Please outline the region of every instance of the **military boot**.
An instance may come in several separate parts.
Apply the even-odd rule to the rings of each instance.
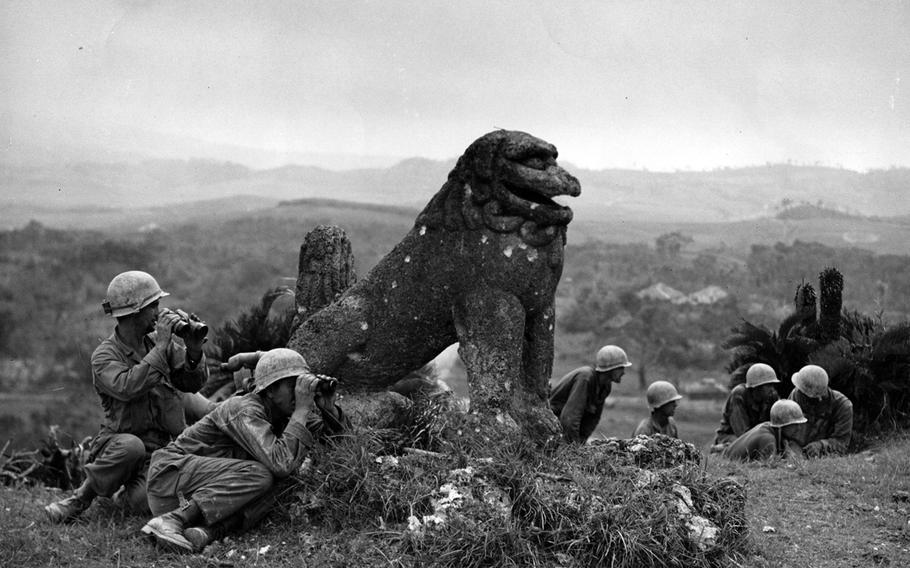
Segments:
[[[194,545],[186,537],[184,533],[184,527],[194,524],[201,519],[201,512],[197,504],[192,500],[187,500],[180,508],[152,519],[140,531],[153,538],[159,545],[177,552],[194,552]]]
[[[45,514],[52,523],[59,524],[72,521],[88,508],[92,501],[87,501],[78,495],[73,495],[60,501],[52,503],[44,507]]]
[[[216,532],[213,528],[197,526],[188,528],[183,532],[184,536],[192,545],[195,552],[200,552],[207,546],[216,540]]]
[[[95,497],[95,493],[91,488],[86,480],[80,487],[76,489],[73,495],[65,499],[50,504],[44,507],[44,511],[51,522],[58,524],[72,521],[88,508]]]
[[[207,526],[193,526],[184,530],[184,535],[194,546],[197,552],[201,551],[207,546],[216,541],[223,539],[231,533],[242,531],[244,523],[244,513],[235,513],[226,519],[214,524]]]
[[[174,511],[151,519],[146,525],[142,527],[141,532],[155,540],[158,545],[176,552],[194,552],[194,545],[184,536],[184,527],[183,522]]]

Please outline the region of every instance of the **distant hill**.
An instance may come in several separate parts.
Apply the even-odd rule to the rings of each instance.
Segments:
[[[779,211],[774,217],[777,219],[802,220],[811,219],[833,219],[860,218],[861,216],[848,213],[829,207],[821,205],[806,203],[799,203],[786,206]]]
[[[9,212],[10,208],[75,209],[130,209],[220,199],[241,195],[274,202],[317,198],[421,208],[443,184],[455,162],[412,158],[386,168],[369,168],[338,171],[310,166],[288,166],[257,171],[235,163],[204,160],[156,160],[137,162],[81,163],[29,166],[8,163],[0,167],[0,205]],[[637,220],[668,222],[722,222],[776,216],[781,202],[814,203],[858,217],[910,215],[910,169],[902,168],[861,173],[842,169],[784,165],[696,172],[667,173],[625,170],[587,170],[564,165],[582,181],[582,196],[569,200],[578,221]],[[2,228],[25,219],[4,216]]]
[[[278,203],[278,207],[305,207],[309,208],[318,207],[331,208],[348,211],[357,210],[382,214],[403,215],[416,218],[420,211],[417,208],[365,203],[356,203],[339,200],[329,199],[299,199],[301,200],[283,201]]]
[[[596,210],[613,209],[615,215],[625,218],[640,218],[683,221],[725,221],[773,215],[777,204],[787,200],[795,202],[821,202],[836,209],[862,216],[890,216],[910,213],[910,169],[899,168],[861,173],[842,169],[787,165],[769,165],[760,167],[716,170],[707,172],[681,172],[667,173],[621,170],[573,171],[582,182],[582,195],[578,200]]]
[[[422,205],[439,189],[454,164],[421,159],[404,160],[391,168],[336,171],[310,166],[288,166],[265,170],[253,170],[231,162],[157,160],[134,163],[86,163],[39,166],[4,165],[0,170],[0,205],[25,205],[56,208],[93,207],[104,208],[143,207],[223,198],[235,195],[248,195],[275,200],[288,200],[306,198],[334,198],[360,202],[408,205]]]

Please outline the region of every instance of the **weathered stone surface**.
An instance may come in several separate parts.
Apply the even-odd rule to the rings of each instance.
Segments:
[[[508,428],[517,423],[534,432],[556,432],[556,422],[546,405],[547,383],[553,365],[554,295],[562,271],[566,228],[572,217],[571,210],[552,201],[552,196],[580,194],[579,181],[556,164],[556,147],[523,132],[496,131],[479,138],[465,151],[443,186],[418,217],[410,233],[361,281],[352,286],[335,302],[305,320],[294,333],[288,345],[302,353],[314,371],[337,377],[349,388],[384,389],[426,363],[451,344],[460,341],[459,353],[467,368],[473,410]]]
[[[301,321],[334,301],[346,290],[357,281],[351,244],[344,230],[336,226],[319,225],[307,234],[300,249],[295,296],[297,316]]]

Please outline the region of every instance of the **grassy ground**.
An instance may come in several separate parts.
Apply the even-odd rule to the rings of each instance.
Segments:
[[[909,566],[910,558],[910,436],[903,435],[874,446],[864,453],[844,457],[789,463],[737,464],[709,455],[704,467],[711,476],[732,477],[746,486],[750,547],[740,566],[752,568],[792,567]],[[382,556],[394,548],[376,547],[377,538],[395,539],[399,533],[378,526],[367,535],[350,529],[340,534],[325,532],[319,525],[291,523],[282,511],[252,532],[209,547],[202,555],[178,556],[156,549],[138,533],[147,518],[122,514],[107,501],[99,498],[82,520],[68,526],[51,526],[44,521],[41,506],[61,497],[61,492],[41,487],[0,487],[0,566],[145,566],[205,568],[217,566],[345,566],[354,558],[372,558],[377,566],[406,566],[395,558]],[[703,450],[710,441],[721,401],[684,400],[678,416],[680,433]],[[648,413],[639,397],[619,395],[605,413],[598,435],[627,437],[637,421]]]
[[[724,403],[724,399],[711,399],[697,400],[685,398],[680,401],[675,417],[680,438],[695,445],[700,449],[706,449],[713,440],[715,431],[718,426]],[[643,395],[638,394],[637,390],[630,388],[617,394],[610,394],[600,423],[593,437],[605,437],[629,438],[641,420],[649,416],[649,411]]]
[[[910,435],[903,435],[891,440],[878,442],[862,454],[790,463],[762,464],[735,464],[714,455],[708,456],[707,470],[715,475],[733,477],[747,486],[747,507],[752,537],[757,553],[747,565],[762,568],[795,566],[824,567],[910,566]],[[700,400],[682,399],[676,417],[681,438],[693,443],[705,453],[713,438],[723,406],[723,400]],[[607,409],[595,436],[612,437],[627,437],[641,418],[648,415],[643,397],[624,392],[618,396],[611,395],[612,407]]]
[[[910,438],[904,436],[863,454],[792,464],[787,463],[739,465],[717,459],[708,462],[708,472],[731,476],[747,485],[747,509],[753,552],[741,566],[760,568],[799,566],[826,567],[910,566]],[[146,518],[122,515],[105,502],[95,503],[86,518],[72,525],[60,527],[45,524],[40,507],[60,494],[46,488],[0,487],[0,566],[174,566],[185,567],[237,566],[291,566],[344,565],[344,559],[320,557],[319,546],[322,536],[312,527],[296,527],[270,521],[247,535],[210,547],[203,555],[177,556],[159,551],[140,536],[139,529]],[[350,535],[351,546],[356,546],[357,535]]]
[[[794,463],[738,465],[718,459],[707,468],[719,475],[729,475],[747,484],[747,510],[753,542],[758,553],[748,565],[763,568],[796,566],[819,567],[910,566],[910,438],[905,436],[880,444],[861,454]]]

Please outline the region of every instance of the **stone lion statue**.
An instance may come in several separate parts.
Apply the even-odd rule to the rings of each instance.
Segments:
[[[482,136],[468,147],[438,192],[419,215],[411,231],[364,278],[346,290],[337,300],[308,317],[293,333],[288,346],[302,353],[314,372],[334,376],[350,389],[384,389],[426,363],[456,341],[467,371],[472,411],[511,428],[518,427],[535,436],[558,434],[558,426],[546,403],[553,358],[555,292],[562,272],[567,227],[573,211],[551,199],[557,196],[579,196],[581,184],[558,164],[556,147],[525,132],[498,130]]]

